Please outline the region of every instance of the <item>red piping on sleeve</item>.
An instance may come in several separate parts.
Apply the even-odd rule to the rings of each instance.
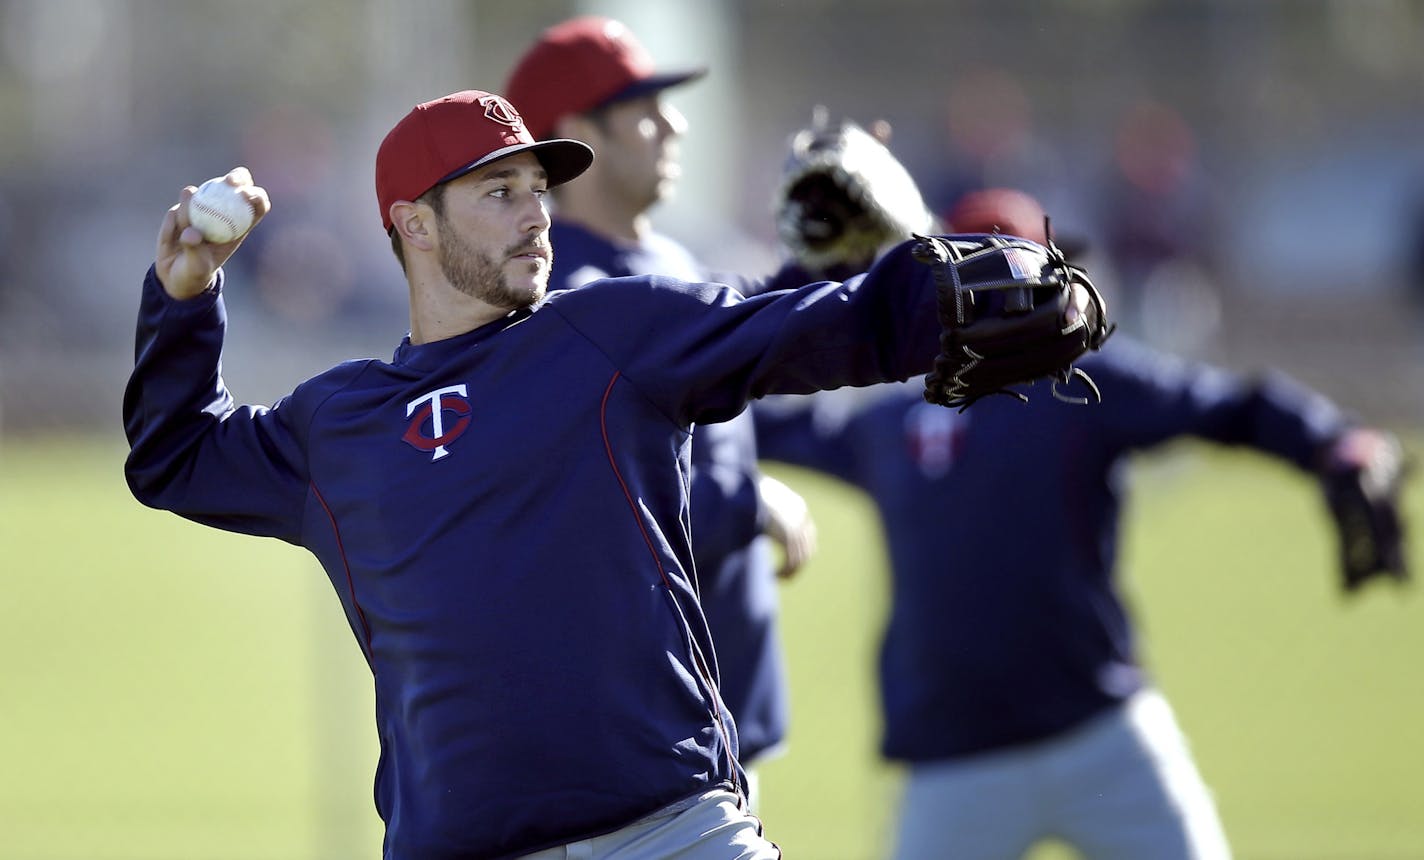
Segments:
[[[372,636],[370,627],[355,591],[350,565],[346,555],[339,527],[333,514],[317,487],[312,483],[310,489],[328,516],[346,577],[350,598],[361,625],[363,637],[362,644],[374,675],[375,672],[374,657],[372,647]]]
[[[607,423],[607,410],[608,402],[615,385],[621,376],[621,372],[615,372],[606,389],[600,407],[600,426],[607,456],[614,475],[634,516],[640,532],[665,587],[671,590],[671,583],[663,569],[654,544],[638,511],[636,503],[619,469],[613,453]]]

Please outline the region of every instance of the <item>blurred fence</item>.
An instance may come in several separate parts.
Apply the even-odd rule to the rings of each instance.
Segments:
[[[1150,314],[1127,300],[1129,329],[1243,369],[1276,363],[1382,421],[1417,422],[1421,408],[1420,257],[1424,166],[1411,142],[1422,135],[1424,5],[1394,0],[1259,2],[833,0],[501,3],[446,0],[222,4],[211,0],[0,0],[0,244],[0,420],[9,432],[116,429],[139,281],[151,257],[155,226],[180,187],[245,162],[272,192],[276,210],[233,263],[231,383],[242,400],[270,401],[304,376],[348,355],[388,355],[405,328],[403,284],[376,221],[370,166],[383,131],[414,102],[462,88],[499,89],[513,59],[540,29],[572,13],[593,11],[622,17],[665,65],[707,62],[711,76],[672,95],[691,121],[680,194],[655,214],[660,224],[718,268],[756,271],[777,256],[768,207],[788,138],[820,103],[840,117],[890,120],[896,148],[937,208],[974,185],[1016,185],[1041,197],[1059,227],[1089,238],[1107,290],[1129,297],[1175,262],[1198,274],[1183,294],[1159,289]]]

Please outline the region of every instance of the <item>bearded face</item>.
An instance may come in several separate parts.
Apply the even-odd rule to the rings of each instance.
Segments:
[[[541,247],[540,239],[536,238],[505,248],[498,255],[487,253],[453,227],[448,220],[441,218],[438,229],[440,248],[438,260],[443,274],[452,286],[462,293],[495,307],[513,309],[534,304],[544,297],[549,269],[548,263],[515,258],[519,255]],[[513,284],[506,267],[528,267],[528,276]]]

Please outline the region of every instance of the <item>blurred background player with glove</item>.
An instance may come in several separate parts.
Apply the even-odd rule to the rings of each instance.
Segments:
[[[779,239],[797,264],[813,274],[829,277],[840,273],[864,271],[882,250],[913,235],[931,233],[936,221],[925,203],[913,178],[888,148],[891,129],[884,121],[874,121],[867,130],[847,118],[833,123],[825,106],[814,108],[811,125],[792,136],[776,196],[776,226]]]
[[[1022,856],[1040,841],[1056,837],[1090,858],[1226,858],[1230,853],[1219,817],[1169,705],[1138,664],[1131,621],[1118,591],[1116,558],[1129,455],[1185,435],[1262,451],[1319,477],[1340,536],[1343,587],[1351,591],[1375,576],[1406,577],[1397,503],[1402,473],[1399,444],[1388,432],[1362,426],[1327,400],[1276,372],[1251,380],[1218,368],[1178,360],[1120,336],[1080,362],[1102,391],[1102,403],[1085,407],[1037,395],[1027,403],[990,397],[959,413],[926,403],[918,384],[879,386],[874,400],[849,410],[833,391],[807,398],[783,398],[756,413],[762,457],[828,472],[865,491],[877,506],[889,553],[893,600],[879,658],[884,756],[909,764],[893,857],[1002,860]],[[1043,210],[1023,192],[995,189],[970,193],[947,215],[954,232],[1000,232],[1045,241]]]
[[[671,193],[679,172],[677,142],[688,127],[684,116],[663,97],[664,90],[702,78],[705,68],[660,72],[633,33],[619,21],[586,15],[547,28],[517,62],[504,89],[537,139],[571,136],[589,143],[598,154],[593,165],[576,181],[556,188],[550,235],[555,253],[548,290],[570,290],[601,278],[656,274],[692,281],[712,280],[707,271],[681,244],[653,229],[649,211]],[[752,418],[746,412],[729,421],[696,427],[691,448],[692,541],[702,606],[715,641],[721,693],[738,726],[741,758],[755,802],[756,764],[772,756],[783,743],[789,718],[789,694],[778,628],[777,577],[790,577],[813,554],[817,535],[805,502],[795,491],[758,469]],[[749,294],[766,287],[718,276]],[[768,538],[781,547],[780,567]],[[813,279],[793,276],[788,285]]]

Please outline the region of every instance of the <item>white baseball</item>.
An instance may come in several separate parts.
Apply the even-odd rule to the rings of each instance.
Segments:
[[[254,211],[249,201],[242,196],[237,189],[219,177],[205,181],[189,199],[188,212],[190,223],[201,232],[207,242],[218,244],[232,242],[246,234],[254,223]]]

